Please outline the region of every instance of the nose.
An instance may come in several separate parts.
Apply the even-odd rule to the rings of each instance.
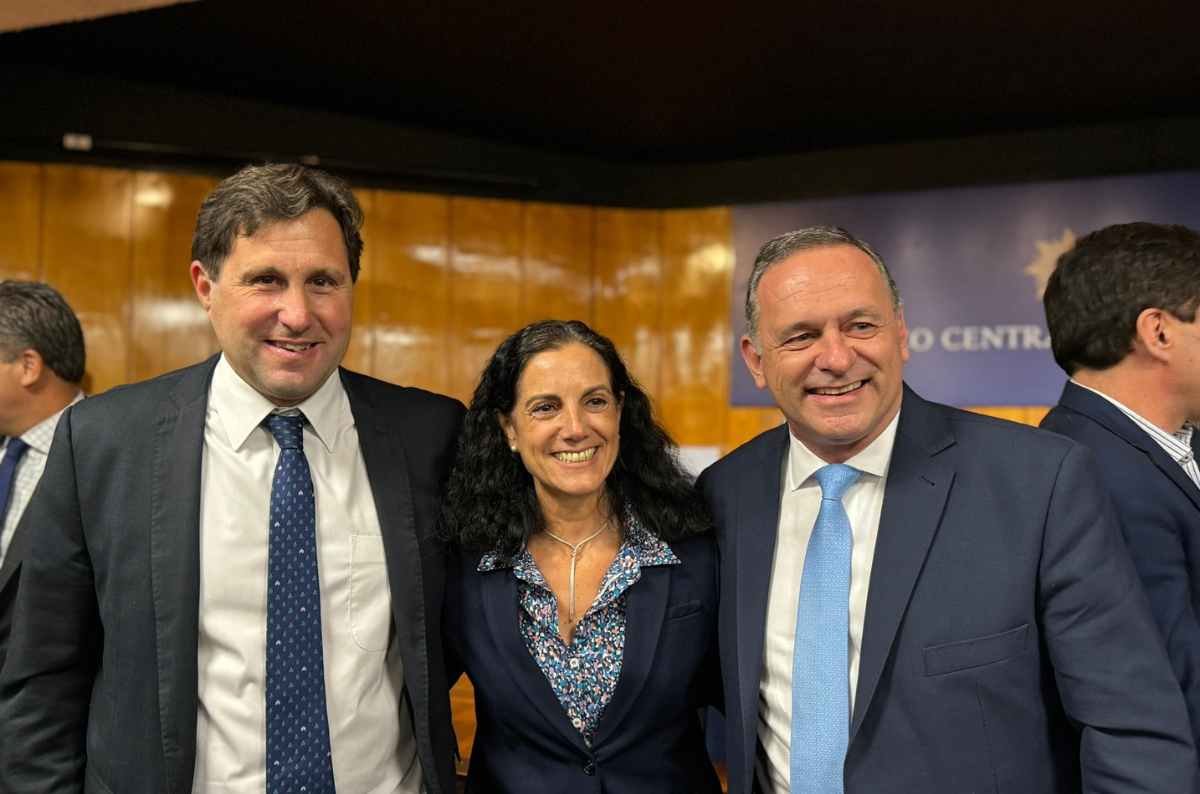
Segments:
[[[840,374],[847,372],[857,359],[857,354],[844,335],[839,331],[833,331],[822,335],[817,344],[820,346],[815,362],[815,366],[822,370]]]
[[[574,405],[569,405],[563,412],[563,422],[562,435],[564,440],[574,440],[584,437],[587,433],[584,414],[581,407]]]
[[[309,304],[309,297],[303,286],[290,286],[281,295],[279,299],[277,317],[281,324],[294,333],[301,333],[307,329],[311,323],[311,310]]]

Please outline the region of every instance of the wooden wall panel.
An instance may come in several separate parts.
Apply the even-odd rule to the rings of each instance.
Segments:
[[[200,361],[216,351],[217,344],[206,314],[198,302],[189,275],[191,240],[197,214],[203,198],[216,185],[216,180],[206,177],[154,172],[136,172],[133,177],[132,222],[132,277],[129,294],[129,355],[127,377],[128,381],[138,381]]]
[[[662,352],[662,330],[661,301],[662,267],[658,212],[644,210],[595,209],[593,217],[593,260],[592,307],[593,327],[613,341],[633,375],[652,398],[657,398],[660,392],[660,363]],[[655,410],[661,416],[662,406],[655,401]]]
[[[353,322],[350,343],[342,363],[347,368],[362,373],[373,374],[373,362],[375,331],[372,321],[373,313],[373,287],[376,269],[371,264],[377,260],[374,249],[369,245],[365,245],[360,260],[360,268],[358,278],[353,287]],[[355,195],[364,213],[363,237],[367,239],[367,227],[372,215],[375,192],[368,190],[354,190]]]
[[[448,347],[450,320],[449,225],[449,199],[442,197],[377,190],[364,232],[367,248],[372,250],[372,325],[374,333],[374,364],[372,374],[385,380],[447,393],[450,389],[450,357]]]
[[[980,406],[967,409],[985,415],[996,417],[1033,426],[1037,426],[1049,410],[1048,406]]]
[[[727,208],[662,212],[663,286],[662,292],[664,353],[661,364],[661,393],[660,404],[666,426],[679,445],[723,445],[728,411],[730,327],[728,317],[733,268],[731,218]]]
[[[23,163],[0,163],[0,228],[0,279],[41,280],[40,232],[43,197],[43,169],[42,165]]]
[[[513,201],[454,197],[451,201],[451,334],[449,343],[451,372],[449,393],[465,402],[469,401],[482,369],[498,345],[521,325],[523,204]]]
[[[592,210],[586,207],[535,203],[528,203],[524,213],[522,297],[518,326],[543,319],[578,320],[591,324],[592,262]]]
[[[128,381],[129,339],[127,331],[131,269],[131,220],[133,172],[110,169],[48,164],[45,168],[44,214],[41,239],[43,278],[61,291],[77,314],[84,331],[88,354],[88,390],[99,392]]]

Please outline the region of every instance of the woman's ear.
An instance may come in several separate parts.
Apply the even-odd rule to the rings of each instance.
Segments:
[[[516,432],[510,417],[498,412],[497,415],[497,421],[511,451],[516,452],[517,450]]]

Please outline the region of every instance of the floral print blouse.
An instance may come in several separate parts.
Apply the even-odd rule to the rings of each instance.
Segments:
[[[626,591],[638,581],[643,567],[679,564],[679,560],[666,543],[653,536],[635,519],[630,519],[624,540],[605,575],[596,599],[580,619],[570,644],[565,643],[559,635],[555,598],[527,548],[508,561],[493,552],[482,557],[476,569],[482,572],[510,568],[518,581],[518,592],[521,608],[519,629],[527,649],[546,677],[571,722],[590,747],[598,725],[617,685],[622,665],[626,631]]]

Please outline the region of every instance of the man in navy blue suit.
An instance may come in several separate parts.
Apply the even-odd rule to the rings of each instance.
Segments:
[[[1061,257],[1045,291],[1044,302],[1055,359],[1070,377],[1059,401],[1041,425],[1089,446],[1096,458],[1186,700],[1194,733],[1200,734],[1200,472],[1193,448],[1195,423],[1200,420],[1200,324],[1196,318],[1200,295],[1200,234],[1185,227],[1132,223],[1107,227],[1086,236]]]
[[[888,793],[893,792],[1189,792],[1195,787],[1196,758],[1183,701],[1125,546],[1084,448],[1059,436],[927,402],[902,384],[908,338],[899,295],[880,257],[841,228],[813,227],[777,237],[762,248],[749,279],[743,357],[758,386],[769,390],[788,421],[747,443],[705,472],[698,483],[713,511],[721,550],[720,650],[725,695],[730,792]]]

